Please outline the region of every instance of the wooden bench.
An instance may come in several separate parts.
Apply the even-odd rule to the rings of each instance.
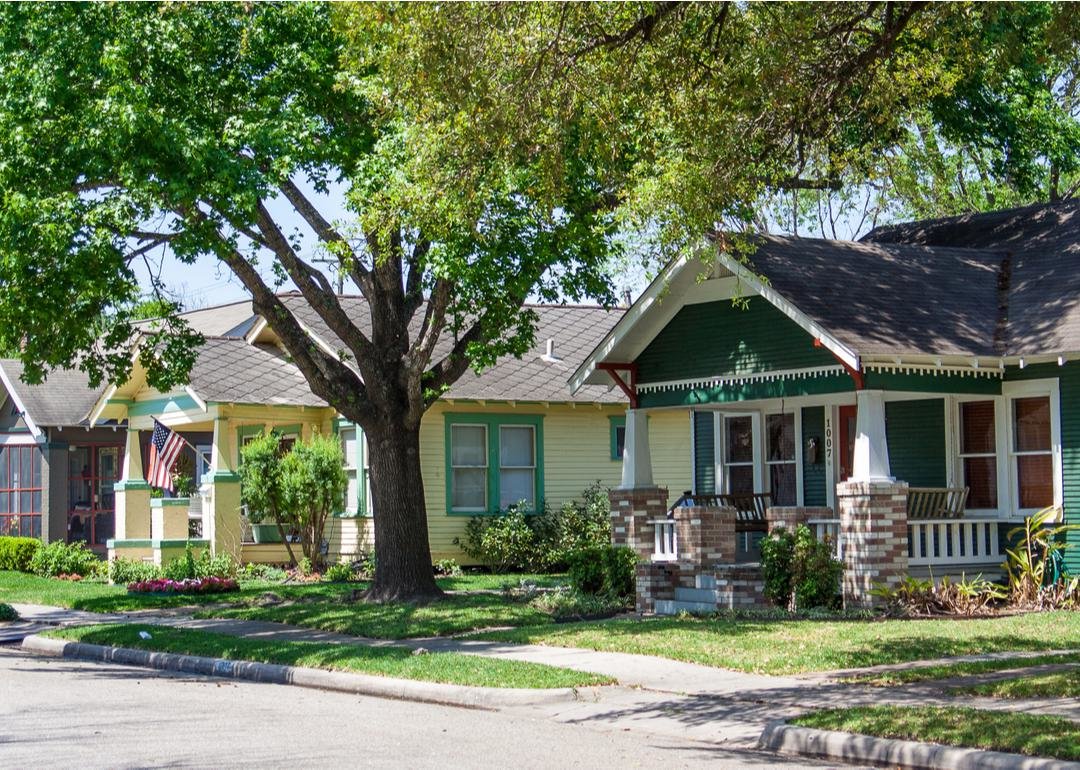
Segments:
[[[912,487],[908,489],[907,512],[907,518],[917,520],[959,518],[963,518],[969,491],[968,487],[957,488],[919,487]]]
[[[767,532],[766,511],[770,502],[770,493],[762,493],[695,494],[687,490],[676,502],[671,510],[672,515],[678,508],[691,506],[712,507],[730,507],[736,509],[736,532]]]

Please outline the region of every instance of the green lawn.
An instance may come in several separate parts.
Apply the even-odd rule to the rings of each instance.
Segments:
[[[794,719],[794,724],[813,728],[844,731],[858,734],[1007,752],[1075,761],[1080,760],[1080,725],[1062,718],[1022,713],[986,711],[955,707],[918,707],[872,706],[819,711]]]
[[[1008,658],[904,669],[873,674],[846,677],[842,681],[849,683],[877,686],[893,686],[916,682],[947,679],[1006,670],[1053,664],[1080,663],[1080,653],[1067,653],[1056,655],[1044,655],[1020,658]]]
[[[1080,613],[1063,611],[988,619],[881,620],[849,621],[657,618],[525,627],[483,634],[477,638],[652,655],[742,671],[771,674],[785,674],[853,668],[976,653],[1080,648]]]
[[[365,588],[364,583],[324,583],[285,585],[262,582],[244,582],[238,593],[196,596],[129,594],[124,587],[94,583],[59,581],[16,572],[0,572],[0,602],[45,604],[97,612],[121,612],[152,608],[206,606],[198,616],[274,621],[362,636],[397,638],[446,635],[487,628],[551,623],[551,616],[526,602],[493,593],[454,594],[439,602],[422,606],[401,603],[369,604],[354,599],[354,595]],[[523,576],[487,575],[439,579],[447,590],[488,590],[498,580],[514,580]],[[279,605],[260,606],[261,598],[268,592],[283,600]],[[548,576],[551,581],[559,580],[559,576]]]
[[[1011,699],[1038,698],[1080,698],[1080,668],[1054,673],[1037,674],[965,687],[953,688],[952,693],[957,694],[983,696]]]
[[[415,655],[408,649],[246,639],[195,630],[137,624],[88,626],[49,631],[47,636],[94,644],[197,655],[201,656],[337,670],[424,681],[499,688],[549,688],[594,686],[614,683],[609,677],[538,664],[453,653],[434,653]],[[139,631],[150,633],[151,639],[140,639]]]

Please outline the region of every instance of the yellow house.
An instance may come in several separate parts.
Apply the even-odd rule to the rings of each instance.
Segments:
[[[109,554],[166,561],[182,550],[190,536],[246,561],[280,563],[287,559],[283,544],[254,542],[241,514],[238,469],[240,447],[253,436],[272,429],[287,440],[334,432],[342,439],[350,484],[346,499],[327,536],[330,560],[348,560],[373,547],[373,504],[367,479],[366,447],[362,431],[310,392],[301,373],[287,358],[271,328],[257,315],[238,321],[236,304],[187,313],[188,320],[208,336],[186,386],[164,394],[151,387],[137,364],[129,381],[102,392],[87,418],[90,427],[102,421],[126,422],[127,436],[120,481],[116,485],[116,536],[109,544]],[[585,306],[533,306],[538,316],[537,347],[519,359],[507,356],[482,373],[467,372],[427,413],[421,425],[421,448],[432,557],[469,561],[453,540],[463,535],[470,517],[490,513],[520,501],[555,507],[578,497],[593,481],[616,487],[621,479],[626,400],[622,392],[605,386],[588,386],[571,395],[566,381],[622,315],[622,311]],[[200,451],[191,453],[198,488],[191,498],[151,498],[143,466],[154,418],[179,433]],[[659,461],[654,470],[658,482],[675,489],[688,488],[692,470],[685,415],[668,413],[650,420],[650,433]],[[299,295],[287,294],[281,298],[317,342],[328,350],[344,348]],[[339,298],[352,317],[363,319],[367,308],[358,296]]]

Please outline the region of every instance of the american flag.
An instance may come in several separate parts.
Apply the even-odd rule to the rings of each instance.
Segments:
[[[178,434],[164,426],[155,419],[149,452],[148,484],[151,486],[172,491],[174,489],[171,471],[185,443],[184,439]]]

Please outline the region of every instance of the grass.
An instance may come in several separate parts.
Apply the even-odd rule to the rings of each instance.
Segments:
[[[852,668],[981,653],[1013,651],[1040,651],[1080,647],[1080,613],[1063,611],[973,620],[945,619],[919,620],[766,620],[723,618],[657,618],[525,627],[483,634],[477,638],[508,642],[540,644],[652,655],[747,672],[781,675]]]
[[[963,687],[953,688],[952,693],[959,694],[1009,699],[1040,698],[1080,698],[1080,668],[1067,671],[1033,675]]]
[[[955,707],[929,707],[870,706],[819,711],[794,719],[793,723],[801,726],[889,738],[911,740],[1075,761],[1080,759],[1080,724],[1061,718],[1023,713],[992,711]]]
[[[0,572],[0,602],[45,604],[103,613],[192,606],[205,607],[198,616],[273,621],[362,636],[381,638],[398,638],[449,635],[486,628],[551,623],[551,616],[524,601],[492,593],[454,594],[439,602],[421,606],[403,603],[371,604],[354,600],[354,594],[366,587],[366,583],[321,583],[289,585],[265,582],[243,582],[241,592],[201,596],[129,594],[124,587],[99,583],[62,581],[14,572]],[[496,583],[543,576],[552,583],[563,578],[556,576],[484,575],[439,579],[445,590],[490,590]],[[261,606],[262,597],[268,592],[272,593],[283,602],[272,606]]]
[[[348,645],[241,638],[190,629],[181,629],[139,624],[124,625],[99,625],[68,628],[47,632],[46,636],[94,644],[240,660],[344,671],[423,681],[487,687],[537,689],[601,685],[614,683],[609,677],[539,664],[452,653],[432,653],[417,655],[404,648],[372,648]],[[140,630],[150,634],[150,639],[139,638]]]
[[[1007,658],[922,667],[847,677],[841,680],[847,683],[877,686],[892,686],[925,681],[948,679],[956,677],[969,676],[1006,670],[1053,664],[1080,663],[1080,652],[1019,658]]]

